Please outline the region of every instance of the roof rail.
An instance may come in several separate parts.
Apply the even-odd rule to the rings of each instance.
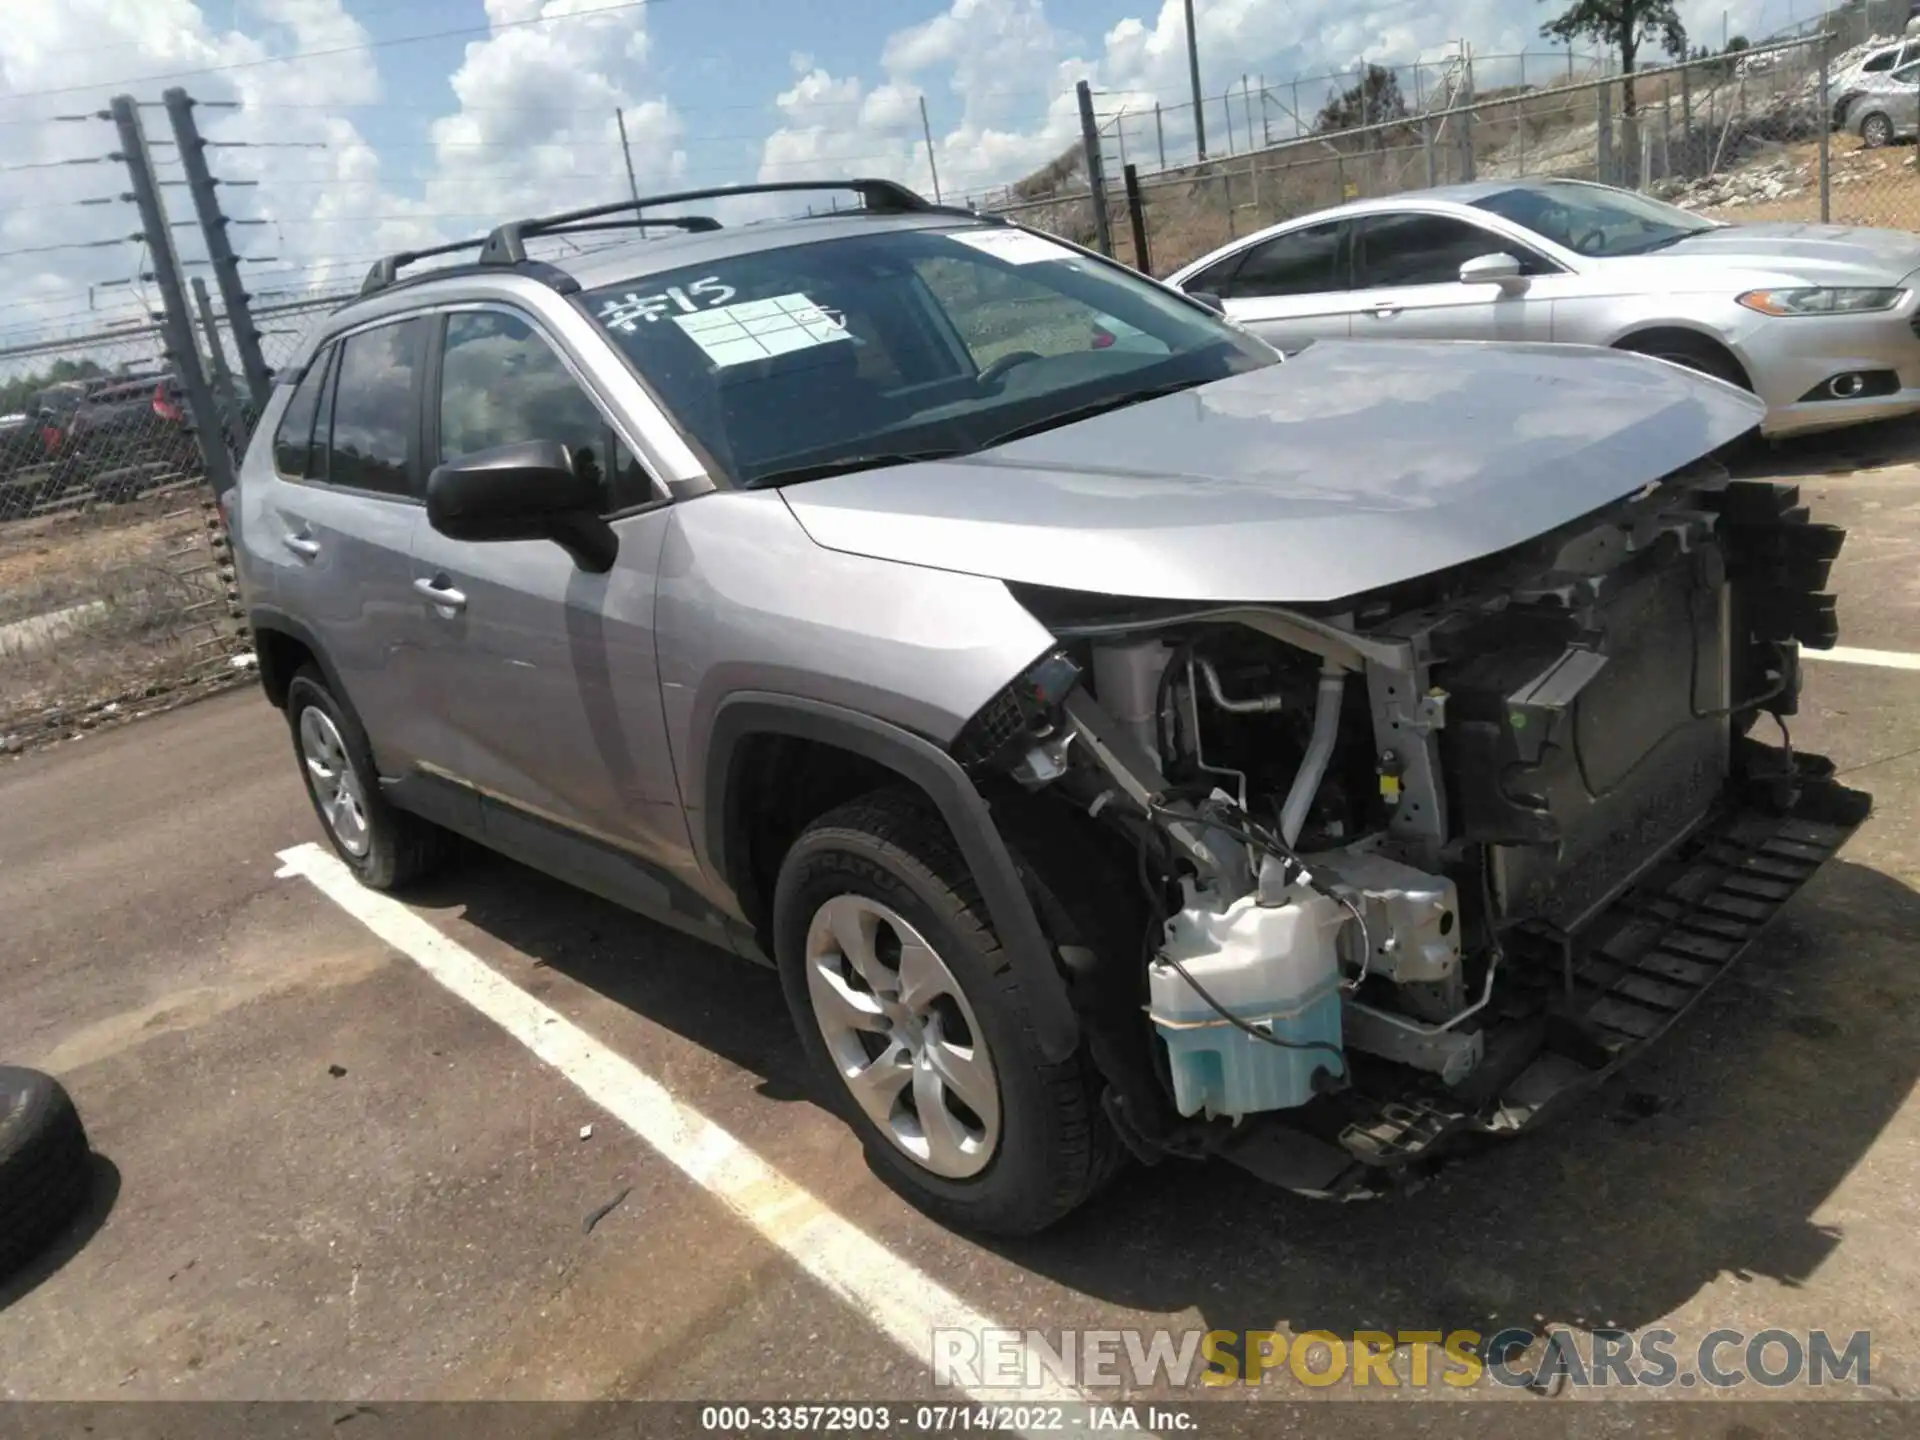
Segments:
[[[459,252],[463,250],[484,246],[491,237],[482,237],[415,250],[399,252],[376,261],[367,274],[360,291],[362,296],[378,292],[397,283],[399,269],[422,259]]]
[[[574,223],[623,214],[636,214],[650,207],[737,196],[828,190],[854,192],[869,211],[893,213],[936,212],[940,209],[909,188],[889,179],[860,178],[835,181],[780,181],[707,188],[646,197],[502,224],[486,238],[479,258],[481,264],[514,265],[526,260],[525,241],[538,235],[557,233]],[[645,223],[674,223],[665,217]]]

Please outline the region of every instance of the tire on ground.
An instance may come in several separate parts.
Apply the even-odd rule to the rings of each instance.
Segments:
[[[83,1125],[67,1091],[52,1077],[28,1069],[0,1066],[0,1282],[12,1274],[55,1239],[85,1202],[91,1181],[91,1155]]]
[[[1093,1193],[1114,1170],[1120,1146],[1098,1104],[1095,1077],[1081,1055],[1050,1065],[1043,1057],[1027,1015],[1016,970],[994,931],[981,894],[939,812],[915,790],[879,791],[838,807],[810,824],[786,853],[772,905],[775,947],[782,984],[804,1049],[831,1106],[858,1134],[876,1171],[916,1205],[954,1227],[1002,1235],[1031,1234],[1062,1218]],[[946,1178],[920,1166],[889,1139],[850,1096],[827,1047],[809,997],[805,945],[813,916],[826,901],[847,893],[882,903],[922,933],[956,979],[984,1034],[999,1084],[1000,1131],[997,1151],[981,1172],[965,1179]]]
[[[449,838],[443,829],[392,805],[381,792],[366,733],[351,708],[332,693],[318,668],[308,664],[297,671],[288,686],[285,709],[295,756],[311,803],[332,849],[366,887],[387,891],[427,876],[445,859]],[[357,856],[342,845],[326,814],[301,748],[301,715],[312,706],[329,716],[343,741],[359,781],[370,842],[366,854]]]

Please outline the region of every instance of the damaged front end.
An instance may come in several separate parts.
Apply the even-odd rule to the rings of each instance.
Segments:
[[[1519,1133],[1565,1096],[1601,1079],[1680,1016],[1868,815],[1869,797],[1839,784],[1826,760],[1793,752],[1786,730],[1799,694],[1799,649],[1835,643],[1834,603],[1823,587],[1844,532],[1811,521],[1792,487],[1740,481],[1704,464],[1499,556],[1324,607],[1137,602],[1023,585],[1014,593],[1061,643],[968,724],[954,751],[976,780],[1105,832],[1087,854],[1131,854],[1099,875],[1114,911],[1138,919],[1136,942],[1063,945],[1061,958],[1116,1127],[1142,1157],[1223,1155],[1295,1191],[1346,1198],[1382,1191],[1470,1136]]]

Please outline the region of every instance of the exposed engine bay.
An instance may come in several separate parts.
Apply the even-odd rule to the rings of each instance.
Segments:
[[[1142,934],[1123,954],[1062,946],[1116,1125],[1140,1155],[1225,1153],[1277,1182],[1315,1194],[1368,1194],[1462,1136],[1520,1130],[1574,1081],[1598,1077],[1676,1018],[1866,814],[1867,797],[1834,784],[1826,761],[1793,753],[1787,727],[1799,693],[1799,646],[1831,647],[1836,627],[1825,580],[1844,533],[1810,521],[1791,487],[1736,481],[1706,464],[1504,555],[1328,607],[1156,605],[1025,587],[1015,593],[1061,642],[971,724],[955,752],[974,775],[1077,812],[1132,850]]]

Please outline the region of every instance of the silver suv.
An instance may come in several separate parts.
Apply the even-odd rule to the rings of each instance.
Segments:
[[[1126,1159],[1224,1157],[1297,1192],[1378,1194],[1480,1136],[1514,1134],[1665,1030],[1861,822],[1869,804],[1818,758],[1758,739],[1795,711],[1799,647],[1835,641],[1827,572],[1843,535],[1810,519],[1789,487],[1731,480],[1715,456],[1760,419],[1750,395],[1658,360],[1572,347],[1317,344],[1286,360],[1197,301],[1062,241],[871,180],[847,183],[859,206],[727,228],[688,207],[741,192],[701,191],[500,226],[470,261],[403,277],[418,253],[384,260],[287,366],[227,504],[266,694],[283,712],[330,843],[368,886],[420,876],[455,832],[777,970],[820,1083],[891,1183],[956,1225],[1032,1232],[1085,1200]],[[527,243],[645,226],[596,251],[540,262]]]

